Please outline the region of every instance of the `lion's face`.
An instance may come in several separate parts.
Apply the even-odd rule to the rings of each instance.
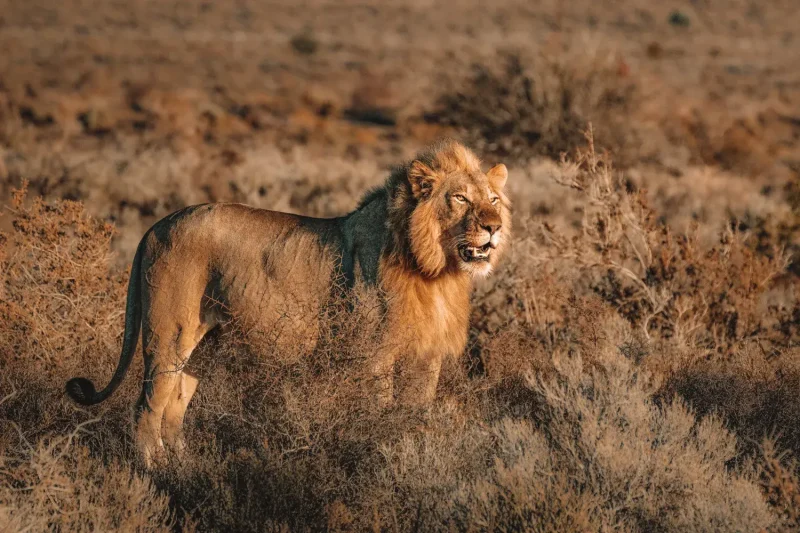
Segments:
[[[438,271],[448,265],[452,265],[475,276],[487,276],[496,265],[510,234],[510,204],[503,191],[507,176],[507,168],[501,164],[484,173],[477,169],[460,169],[447,172],[432,169],[419,161],[414,161],[409,171],[409,180],[418,203],[412,215],[410,225],[412,249],[423,270]]]

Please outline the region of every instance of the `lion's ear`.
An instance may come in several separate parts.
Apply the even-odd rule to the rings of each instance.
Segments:
[[[504,164],[498,164],[489,170],[486,174],[490,184],[496,190],[502,190],[504,187],[508,177],[508,170]]]
[[[426,198],[430,195],[437,180],[437,175],[432,169],[420,161],[416,160],[411,163],[408,173],[408,177],[414,197],[418,199]]]

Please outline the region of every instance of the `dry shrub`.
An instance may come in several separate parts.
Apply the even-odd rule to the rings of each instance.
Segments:
[[[644,191],[629,191],[620,176],[615,173],[607,156],[596,152],[592,130],[587,130],[588,147],[577,151],[573,162],[562,157],[561,173],[555,177],[559,182],[576,190],[585,198],[581,232],[573,240],[551,232],[550,238],[561,256],[569,258],[590,277],[591,289],[612,305],[648,338],[655,334],[662,339],[672,339],[678,346],[699,349],[699,353],[715,352],[728,354],[750,342],[762,342],[768,347],[789,345],[792,339],[786,328],[791,315],[772,307],[765,309],[762,300],[789,264],[789,259],[777,245],[767,246],[730,228],[725,228],[717,245],[707,250],[701,248],[693,234],[675,235],[647,203]]]
[[[266,385],[252,368],[214,378],[213,393],[203,392],[199,410],[189,418],[193,451],[184,463],[163,473],[162,483],[180,508],[191,510],[191,521],[205,530],[305,529],[325,526],[333,530],[517,530],[740,531],[767,527],[777,520],[761,495],[757,469],[747,460],[737,467],[728,467],[738,458],[735,438],[715,416],[699,420],[679,399],[661,404],[655,397],[660,383],[615,349],[629,335],[624,322],[600,344],[585,365],[578,356],[556,356],[549,378],[530,373],[523,382],[531,404],[527,412],[516,415],[498,408],[495,388],[507,387],[508,383],[491,384],[481,379],[466,384],[452,379],[441,388],[439,402],[424,416],[399,408],[387,412],[369,408],[369,400],[355,391],[342,370],[276,369]],[[221,409],[218,401],[227,394],[231,404]],[[233,443],[232,434],[253,438]],[[261,403],[249,404],[257,396]]]
[[[108,268],[112,256],[108,248],[115,233],[113,226],[89,216],[80,203],[69,201],[46,203],[39,197],[26,206],[26,186],[15,191],[11,205],[14,233],[4,247],[7,257],[3,258],[2,268],[3,282],[0,304],[0,320],[4,323],[3,334],[0,338],[0,350],[8,356],[30,357],[45,365],[57,359],[75,357],[98,350],[104,351],[113,349],[124,310],[119,304],[125,292],[126,278],[125,272],[113,272]]]
[[[98,420],[91,420],[81,424],[67,435],[56,435],[40,439],[37,443],[24,446],[0,453],[0,531],[47,531],[92,532],[97,531],[170,532],[173,522],[168,496],[157,492],[152,482],[115,461],[109,464],[91,457],[88,448],[75,443],[78,436],[91,423]]]
[[[87,215],[80,203],[68,201],[44,202],[40,197],[26,204],[24,187],[17,191],[11,209],[13,233],[2,248],[3,261],[0,265],[3,295],[0,299],[0,370],[3,391],[9,396],[0,407],[0,420],[25,421],[25,437],[34,441],[57,427],[65,428],[86,418],[64,396],[63,386],[67,379],[85,373],[104,381],[116,365],[124,315],[124,296],[128,273],[111,268],[114,258],[109,246],[114,227]],[[105,442],[109,448],[123,445],[116,433],[129,422],[128,406],[122,397],[115,398],[105,405],[107,424],[98,427],[89,439]],[[19,442],[19,435],[9,427],[0,427],[0,442]],[[132,381],[123,387],[129,392],[133,387]]]
[[[420,502],[410,524],[425,530],[501,531],[751,531],[770,526],[776,520],[761,495],[755,470],[749,462],[732,469],[725,466],[736,457],[736,438],[714,417],[699,419],[678,399],[661,405],[652,399],[659,383],[619,353],[612,351],[593,355],[596,364],[586,367],[578,356],[555,357],[556,373],[549,379],[530,374],[525,383],[539,403],[534,416],[529,419],[504,417],[487,428],[478,425],[445,435],[435,430],[407,437],[387,449],[395,485],[402,499]],[[453,463],[454,456],[468,461]]]
[[[512,160],[525,161],[538,154],[557,158],[561,152],[573,150],[583,142],[580,133],[591,122],[604,125],[600,135],[605,144],[613,148],[619,160],[635,148],[635,134],[629,124],[620,128],[619,117],[630,118],[630,108],[637,105],[636,86],[621,67],[620,59],[613,54],[572,55],[555,58],[540,55],[532,59],[517,53],[506,53],[497,58],[496,66],[475,65],[471,76],[457,84],[458,88],[441,96],[433,113],[428,115],[431,120],[456,127],[467,142],[481,152]]]
[[[149,479],[133,474],[127,464],[125,429],[130,420],[127,400],[122,396],[103,406],[102,421],[86,431],[87,413],[78,410],[63,397],[64,382],[80,370],[105,379],[116,362],[118,339],[121,334],[126,273],[111,269],[110,242],[114,227],[88,216],[80,203],[65,201],[46,203],[40,197],[26,203],[24,187],[16,191],[10,212],[14,233],[3,241],[0,343],[0,454],[2,458],[0,500],[0,522],[11,531],[35,530],[88,531],[104,530],[167,531],[171,523],[167,496],[156,494]],[[130,394],[132,382],[123,388]]]
[[[781,520],[781,528],[774,528],[777,530],[795,531],[800,528],[800,481],[797,476],[800,469],[796,459],[785,452],[780,452],[773,439],[765,438],[761,445],[762,456],[761,461],[761,483],[768,501],[771,505],[775,507]]]
[[[741,448],[751,454],[758,453],[758,444],[768,434],[781,449],[788,450],[797,456],[800,452],[800,427],[795,423],[800,415],[800,399],[797,393],[800,383],[800,351],[796,348],[775,353],[765,352],[754,343],[732,353],[729,357],[709,360],[697,359],[674,370],[665,382],[663,395],[677,394],[689,401],[699,414],[723,413],[730,427],[735,429],[741,440]]]

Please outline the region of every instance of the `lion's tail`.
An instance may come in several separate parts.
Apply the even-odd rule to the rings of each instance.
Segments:
[[[145,238],[143,238],[138,247],[133,262],[127,292],[124,339],[120,358],[117,367],[111,380],[105,388],[97,392],[93,383],[85,378],[74,378],[69,380],[66,385],[66,392],[73,400],[82,405],[93,405],[101,402],[110,396],[118,387],[126,375],[137,346],[142,316],[140,292],[141,279],[141,263]]]

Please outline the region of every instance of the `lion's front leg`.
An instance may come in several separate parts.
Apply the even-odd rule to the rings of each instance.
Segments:
[[[393,403],[394,373],[395,354],[393,350],[382,349],[376,354],[376,358],[372,361],[370,371],[374,393],[378,405],[382,408],[388,407]]]
[[[403,405],[414,406],[425,406],[431,404],[435,398],[437,388],[443,359],[442,355],[436,355],[432,356],[421,356],[413,359],[407,362],[405,371],[407,375],[400,393],[400,401]]]

